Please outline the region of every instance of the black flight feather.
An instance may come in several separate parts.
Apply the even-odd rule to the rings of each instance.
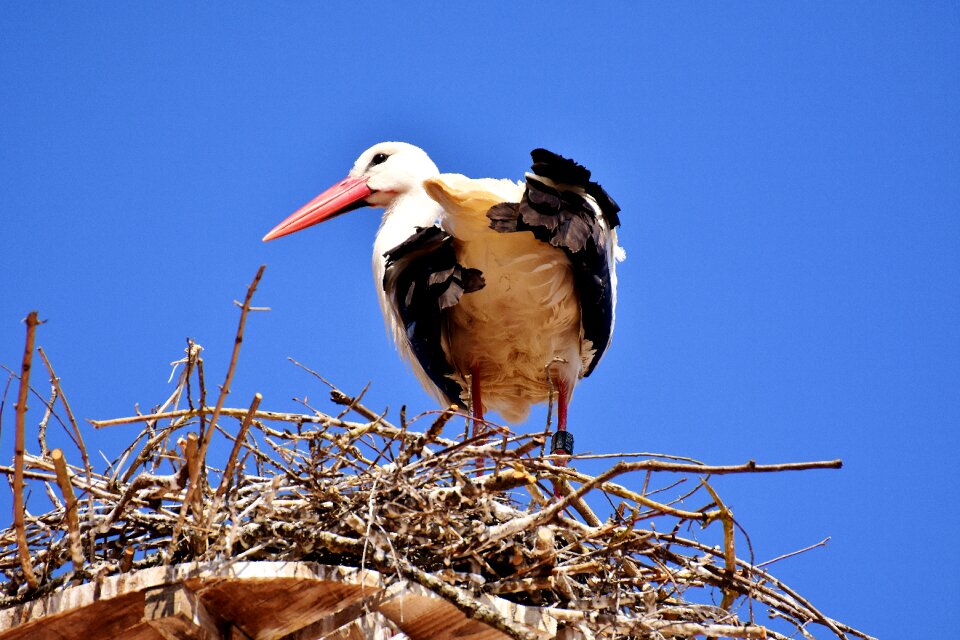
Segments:
[[[590,180],[591,172],[572,160],[543,149],[536,149],[531,153],[533,174],[551,181],[556,187],[528,175],[523,196],[519,203],[499,203],[487,212],[491,228],[502,233],[529,231],[538,239],[564,251],[570,261],[580,301],[584,337],[590,340],[596,352],[584,375],[592,372],[609,344],[613,321],[613,294],[609,261],[606,249],[607,236],[612,229],[620,224],[618,213],[621,209],[599,184]],[[604,225],[582,195],[590,195],[598,205]]]
[[[442,348],[442,337],[445,326],[445,310],[457,304],[464,293],[471,293],[484,287],[484,281],[480,270],[463,267],[457,262],[451,236],[436,226],[420,228],[407,240],[385,253],[386,265],[383,284],[385,291],[393,293],[399,314],[415,356],[431,380],[444,394],[450,402],[463,406],[461,398],[462,387],[450,377],[455,372]]]
[[[535,174],[545,177],[556,183],[560,183],[582,187],[597,203],[610,229],[620,225],[618,214],[620,207],[599,184],[590,180],[591,172],[571,159],[566,158],[542,148],[530,152],[534,163],[532,169]]]

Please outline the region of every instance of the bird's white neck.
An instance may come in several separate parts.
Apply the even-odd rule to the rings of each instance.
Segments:
[[[385,208],[379,229],[374,244],[373,269],[377,287],[381,291],[385,265],[384,254],[398,245],[414,234],[417,227],[426,227],[434,224],[442,213],[442,208],[421,189],[414,189],[399,196]]]

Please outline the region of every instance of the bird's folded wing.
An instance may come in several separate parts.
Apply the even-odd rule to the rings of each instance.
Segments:
[[[617,244],[615,227],[619,224],[619,207],[600,185],[590,180],[590,172],[576,162],[538,148],[531,154],[534,162],[531,173],[526,173],[526,185],[519,202],[508,200],[490,207],[487,212],[490,228],[502,233],[531,232],[536,238],[564,251],[569,258],[580,300],[584,344],[585,376],[592,372],[609,344],[613,332],[616,297],[615,261],[623,255]]]
[[[386,252],[386,264],[383,283],[384,291],[392,298],[400,320],[404,326],[406,344],[427,376],[446,397],[448,402],[462,404],[462,387],[451,377],[455,372],[445,348],[447,338],[444,311],[457,304],[463,294],[478,290],[485,285],[480,270],[466,268],[458,263],[452,244],[452,236],[436,226],[417,229],[416,233],[399,245]]]

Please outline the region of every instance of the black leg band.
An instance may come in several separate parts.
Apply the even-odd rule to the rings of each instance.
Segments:
[[[556,454],[560,454],[573,455],[574,447],[574,437],[569,431],[557,431],[552,435],[551,449],[551,453]]]

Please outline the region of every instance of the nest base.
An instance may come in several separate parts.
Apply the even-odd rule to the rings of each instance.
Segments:
[[[474,640],[501,640],[509,637],[480,621],[470,619],[454,605],[417,584],[387,579],[374,571],[306,562],[260,562],[190,563],[142,570],[64,589],[56,594],[0,611],[0,640],[48,638],[79,640],[108,637],[118,640],[169,640],[173,639],[240,640],[259,638],[280,638],[284,640],[396,638],[398,632],[413,640],[469,637]],[[481,595],[483,602],[539,637],[555,637],[558,623],[546,610],[518,605],[499,598]]]

